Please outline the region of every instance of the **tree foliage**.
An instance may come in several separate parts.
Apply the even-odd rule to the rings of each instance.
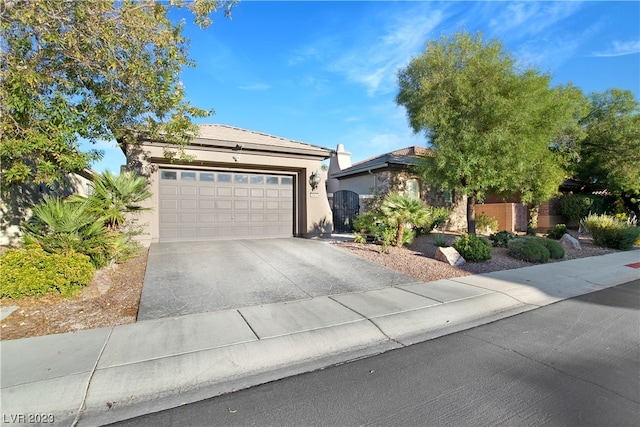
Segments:
[[[194,129],[191,119],[208,115],[210,111],[199,109],[186,102],[184,89],[178,79],[183,66],[194,66],[187,56],[187,41],[182,35],[182,23],[174,24],[167,15],[171,7],[189,6],[192,10],[197,24],[204,26],[211,24],[211,15],[222,7],[228,15],[235,1],[211,0],[178,1],[134,0],[115,1],[110,0],[72,1],[5,0],[0,16],[1,38],[0,133],[2,140],[0,151],[3,184],[30,182],[51,184],[59,180],[64,172],[79,171],[101,155],[98,151],[81,152],[78,145],[81,138],[94,142],[100,140],[115,140],[123,147],[136,143],[139,134],[177,144],[178,150],[189,140]]]
[[[550,76],[533,69],[521,69],[498,40],[484,41],[481,34],[475,36],[462,32],[455,35],[428,42],[425,52],[414,58],[398,75],[400,89],[395,101],[406,108],[410,124],[415,132],[424,132],[430,142],[434,154],[426,158],[423,170],[426,179],[441,184],[443,188],[456,190],[468,196],[467,215],[469,233],[475,233],[475,202],[489,192],[495,192],[506,196],[519,195],[524,203],[535,203],[546,199],[555,194],[564,177],[564,139],[574,140],[581,136],[577,121],[585,112],[586,102],[581,90],[571,86],[550,88]]]
[[[575,163],[574,177],[590,185],[594,189],[607,190],[622,200],[627,207],[640,217],[640,113],[640,105],[629,90],[611,89],[603,93],[590,94],[591,110],[581,122],[586,130],[586,137],[579,146],[579,161]]]

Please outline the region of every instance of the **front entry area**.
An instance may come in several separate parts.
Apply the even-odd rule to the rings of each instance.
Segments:
[[[159,172],[159,241],[169,242],[278,237],[289,237],[293,235],[294,225],[294,175],[235,171],[178,169],[162,168]]]

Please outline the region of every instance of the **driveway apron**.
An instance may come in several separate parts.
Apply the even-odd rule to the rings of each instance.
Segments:
[[[271,303],[291,301],[335,294],[364,291],[417,282],[415,279],[368,261],[335,247],[327,242],[296,238],[275,239],[163,243],[151,244],[138,315],[138,320],[144,320],[223,310]]]

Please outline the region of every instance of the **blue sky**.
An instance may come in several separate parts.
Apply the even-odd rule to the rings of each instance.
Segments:
[[[405,110],[395,104],[397,71],[424,50],[426,41],[461,30],[484,33],[485,38],[497,38],[521,63],[552,74],[554,85],[573,83],[586,93],[600,92],[613,87],[630,90],[640,100],[640,1],[490,2],[344,1],[242,1],[233,9],[231,21],[217,15],[211,28],[204,30],[191,23],[187,13],[171,13],[175,20],[186,18],[185,34],[191,40],[190,57],[196,61],[198,67],[185,69],[181,77],[189,100],[198,107],[216,110],[216,114],[198,123],[220,123],[301,141],[334,149],[339,142],[351,153],[354,162],[403,147],[428,143],[422,135],[414,135],[408,124]],[[101,144],[107,155],[93,169],[117,171],[124,158],[114,144]]]

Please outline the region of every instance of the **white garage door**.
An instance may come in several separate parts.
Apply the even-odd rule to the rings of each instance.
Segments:
[[[272,237],[290,237],[293,233],[293,176],[262,173],[246,173],[242,172],[159,169],[159,215],[160,241],[181,241]]]

